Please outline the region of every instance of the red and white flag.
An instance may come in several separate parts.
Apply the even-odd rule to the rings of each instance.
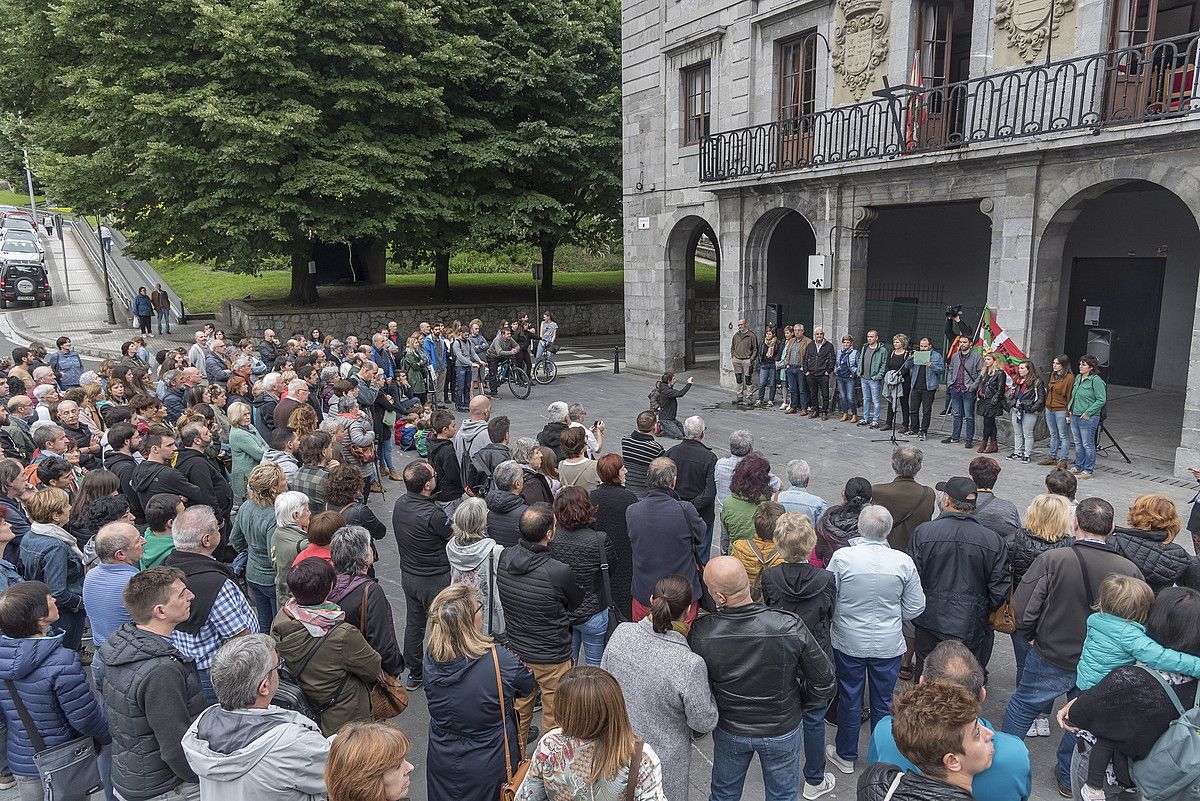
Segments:
[[[1005,371],[1015,377],[1017,366],[1028,358],[1025,354],[998,324],[995,311],[986,305],[977,330],[974,348],[982,353],[991,352],[999,358]]]

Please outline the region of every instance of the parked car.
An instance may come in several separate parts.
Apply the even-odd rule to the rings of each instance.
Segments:
[[[5,211],[3,217],[8,218],[23,219],[29,222],[35,232],[37,231],[37,221],[33,213],[23,209],[18,209],[10,211]]]
[[[24,262],[41,264],[44,260],[44,255],[34,242],[25,239],[21,239],[5,236],[0,242],[0,263],[17,262]]]
[[[41,264],[33,263],[10,262],[0,264],[0,308],[7,309],[12,302],[30,302],[35,306],[39,304],[48,307],[53,305],[53,297],[47,271]]]
[[[12,240],[28,241],[34,245],[39,253],[44,253],[44,248],[39,237],[35,234],[31,232],[8,229],[0,237],[0,243]]]
[[[6,231],[9,230],[15,230],[24,231],[36,234],[36,228],[28,219],[17,216],[6,216],[0,223],[0,230]]]

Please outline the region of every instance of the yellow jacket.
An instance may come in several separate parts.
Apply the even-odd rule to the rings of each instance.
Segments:
[[[732,543],[731,550],[732,555],[739,559],[745,567],[754,599],[761,600],[761,585],[759,579],[763,570],[783,563],[783,558],[778,554],[776,544],[772,541],[767,541],[756,536],[751,540],[737,540]],[[757,555],[751,546],[751,541],[758,551]]]

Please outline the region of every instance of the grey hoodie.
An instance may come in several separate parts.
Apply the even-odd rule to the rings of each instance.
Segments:
[[[483,634],[502,635],[505,630],[504,614],[493,572],[504,548],[490,537],[465,545],[458,545],[457,537],[451,539],[446,545],[447,557],[451,567],[451,582],[456,583],[467,583],[477,587],[483,606]]]
[[[265,709],[243,709],[228,711],[215,704],[203,712],[189,727],[182,742],[186,758],[200,779],[201,801],[321,801],[327,798],[323,773],[330,744],[314,722],[295,712],[272,706]]]
[[[452,440],[456,457],[459,463],[460,467],[469,462],[469,456],[473,456],[491,442],[487,431],[488,421],[477,421],[468,419],[462,423]],[[468,454],[468,458],[464,460],[464,454]]]

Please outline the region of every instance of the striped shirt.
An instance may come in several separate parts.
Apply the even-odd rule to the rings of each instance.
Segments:
[[[644,497],[647,491],[646,476],[649,465],[655,459],[665,455],[665,451],[653,436],[636,431],[621,439],[621,452],[627,472],[625,486],[639,498]]]

